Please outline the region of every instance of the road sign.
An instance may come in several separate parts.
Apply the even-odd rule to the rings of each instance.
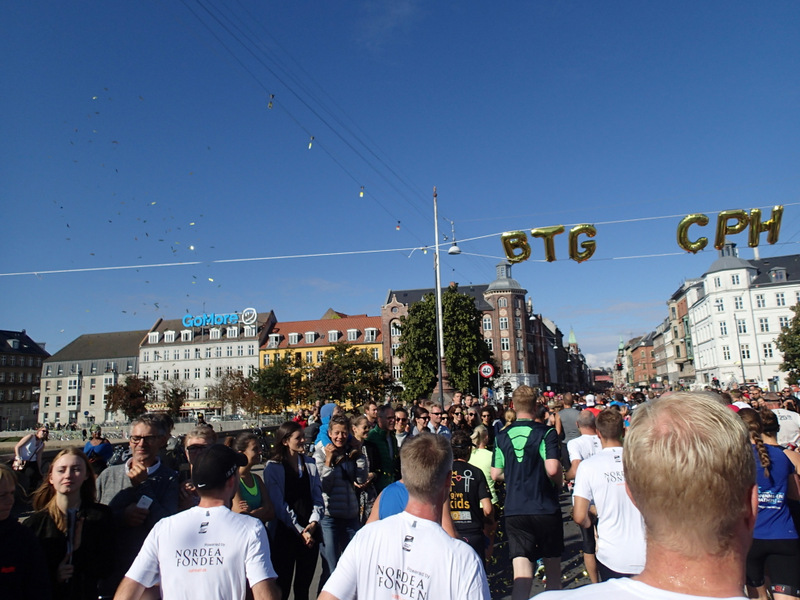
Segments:
[[[84,416],[88,416],[89,415],[89,411],[87,410],[88,411],[84,411]]]
[[[479,368],[480,375],[485,378],[491,378],[495,374],[495,370],[493,366],[489,363],[482,363]]]

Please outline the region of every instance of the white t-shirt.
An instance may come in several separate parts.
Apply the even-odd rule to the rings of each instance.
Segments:
[[[150,532],[126,576],[147,587],[160,583],[163,597],[171,599],[245,599],[248,580],[251,586],[263,580],[278,577],[272,566],[268,540],[264,526],[258,519],[246,515],[234,513],[224,506],[210,508],[194,507],[159,521]]]
[[[412,600],[423,598],[442,600],[450,599],[459,600],[469,599],[490,600],[488,583],[481,559],[473,549],[462,541],[451,538],[437,523],[403,512],[363,527],[346,548],[324,589],[340,600],[363,598],[379,600]]]
[[[645,534],[644,523],[641,515],[626,493],[622,459],[622,447],[604,448],[597,454],[581,462],[577,471],[573,495],[594,502],[598,515],[598,537],[596,557],[599,562],[614,571],[626,574],[638,574],[643,570],[645,561]]]
[[[780,425],[780,429],[777,435],[777,444],[784,445],[791,443],[797,443],[798,437],[800,437],[800,414],[784,409],[772,409],[776,416]]]
[[[568,442],[567,446],[570,462],[577,460],[585,460],[599,452],[602,448],[598,435],[592,435],[582,434],[582,435]]]
[[[641,582],[626,578],[613,579],[603,583],[588,585],[576,589],[544,592],[536,596],[537,600],[604,600],[608,599],[619,600],[746,600],[742,595],[725,599],[691,595],[668,591],[653,587]]]

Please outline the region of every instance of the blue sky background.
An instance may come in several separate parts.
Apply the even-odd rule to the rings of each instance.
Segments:
[[[388,289],[433,286],[432,254],[412,249],[433,245],[432,187],[438,186],[441,234],[448,235],[452,219],[463,255],[442,258],[442,282],[489,283],[501,256],[500,232],[548,225],[598,223],[597,253],[583,264],[568,260],[566,234],[556,239],[557,263],[527,261],[514,266],[514,276],[528,290],[536,308],[568,332],[571,327],[593,365],[609,364],[619,340],[651,331],[666,315],[666,300],[685,278],[701,276],[717,255],[713,249],[694,255],[681,254],[674,237],[679,217],[627,222],[618,221],[704,212],[713,219],[718,210],[786,205],[779,245],[760,247],[762,257],[796,253],[800,226],[800,4],[739,2],[418,2],[91,1],[75,3],[3,2],[0,23],[0,190],[5,226],[0,237],[2,329],[25,329],[52,353],[83,333],[149,328],[158,317],[244,309],[274,310],[280,321],[319,318],[328,307],[350,314],[377,314]],[[752,258],[744,233],[734,237],[744,258]],[[533,259],[543,259],[541,242],[536,241]],[[73,270],[140,265],[138,269]],[[249,258],[269,260],[224,263],[215,261]],[[200,263],[156,268],[144,264]],[[701,232],[713,240],[712,225]]]

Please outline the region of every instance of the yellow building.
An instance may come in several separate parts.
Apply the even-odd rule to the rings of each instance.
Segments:
[[[326,353],[338,344],[344,343],[360,350],[365,350],[375,359],[383,361],[383,349],[380,316],[371,317],[366,315],[349,316],[329,309],[321,319],[304,321],[278,322],[273,326],[267,338],[260,348],[259,364],[262,368],[270,366],[279,358],[283,359],[288,354],[298,363],[313,366],[322,363]]]

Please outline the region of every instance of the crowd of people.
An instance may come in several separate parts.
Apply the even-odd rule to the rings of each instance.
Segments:
[[[130,423],[129,453],[113,465],[114,448],[96,427],[84,446],[60,450],[44,473],[42,454],[48,431],[44,427],[17,443],[13,465],[0,465],[0,590],[9,598],[276,598],[490,598],[486,567],[502,538],[514,580],[507,593],[514,600],[529,599],[535,577],[542,575],[551,596],[678,599],[692,596],[800,599],[800,486],[798,482],[800,419],[792,390],[764,393],[756,387],[724,391],[610,394],[553,394],[520,385],[506,405],[457,391],[446,404],[421,400],[409,406],[371,401],[350,415],[337,403],[323,403],[278,427],[269,456],[262,456],[262,440],[249,431],[222,441],[211,426],[202,422],[184,436],[178,465],[164,453],[173,423],[163,415],[145,413]],[[573,505],[568,515],[579,527],[583,560],[592,585],[561,592],[565,503]],[[33,512],[21,525],[11,511],[20,481],[30,489]],[[310,589],[318,563],[322,563],[318,588]],[[262,477],[253,471],[266,459]]]

